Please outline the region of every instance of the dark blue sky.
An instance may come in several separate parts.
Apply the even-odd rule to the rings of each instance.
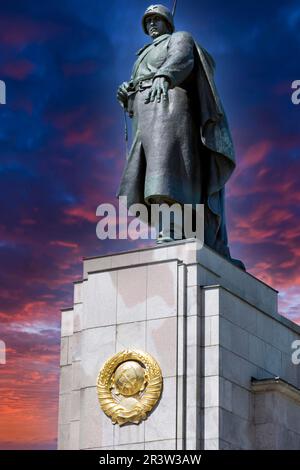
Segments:
[[[70,305],[72,298],[72,281],[81,277],[82,257],[127,249],[138,245],[133,242],[100,242],[96,237],[96,208],[102,202],[113,202],[124,164],[123,114],[115,98],[117,85],[129,77],[137,50],[149,41],[141,29],[141,17],[149,1],[55,0],[41,2],[36,0],[2,0],[0,23],[0,77],[7,85],[7,105],[0,105],[0,181],[1,201],[0,240],[0,338],[6,341],[10,351],[8,364],[0,373],[0,388],[5,398],[0,405],[0,417],[7,427],[0,435],[1,447],[55,447],[59,337],[59,309]],[[291,103],[291,83],[300,78],[299,56],[300,42],[300,1],[271,1],[255,2],[178,0],[175,28],[188,31],[212,54],[217,64],[216,80],[229,120],[236,148],[238,167],[227,188],[228,223],[232,254],[244,261],[251,273],[266,281],[280,291],[280,311],[299,322],[300,277],[299,273],[300,247],[299,211],[300,137],[300,107]],[[39,426],[41,420],[47,424],[42,430]],[[45,399],[49,404],[46,410],[43,404]]]

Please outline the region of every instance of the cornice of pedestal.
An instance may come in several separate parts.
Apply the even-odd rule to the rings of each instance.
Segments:
[[[275,377],[271,379],[252,379],[252,390],[254,393],[258,393],[275,392],[280,393],[288,398],[293,400],[298,403],[300,403],[300,389],[299,389],[278,377]]]

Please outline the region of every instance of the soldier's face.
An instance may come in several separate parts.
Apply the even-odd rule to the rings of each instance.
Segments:
[[[154,39],[160,36],[169,32],[168,24],[167,23],[163,18],[158,15],[152,15],[148,17],[147,17],[145,21],[146,21],[146,27],[148,34],[152,37],[150,38]]]

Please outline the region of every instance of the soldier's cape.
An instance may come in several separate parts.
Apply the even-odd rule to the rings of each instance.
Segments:
[[[195,42],[195,49],[199,59],[198,64],[195,68],[200,107],[199,105],[200,130],[202,143],[209,152],[209,158],[207,159],[208,169],[206,173],[207,180],[205,185],[208,199],[207,203],[212,212],[219,217],[219,230],[225,230],[225,220],[221,220],[222,213],[224,218],[224,188],[235,168],[235,154],[232,139],[227,120],[223,107],[214,82],[214,71],[215,65],[213,59],[205,49]]]

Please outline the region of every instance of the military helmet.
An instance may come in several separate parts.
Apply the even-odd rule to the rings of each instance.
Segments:
[[[144,14],[142,19],[142,23],[143,29],[146,34],[148,34],[148,32],[146,26],[146,21],[145,23],[146,18],[152,15],[156,15],[160,16],[167,21],[171,29],[171,32],[174,32],[175,28],[173,16],[171,12],[168,8],[163,5],[158,4],[160,5],[152,5],[147,8]]]

